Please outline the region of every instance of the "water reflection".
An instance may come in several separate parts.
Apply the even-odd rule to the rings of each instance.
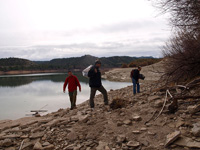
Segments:
[[[3,75],[5,76],[0,76],[0,87],[15,87],[24,85],[29,84],[35,81],[40,81],[49,80],[53,82],[61,82],[65,81],[66,76],[67,78],[67,73],[47,73],[45,74],[35,74],[19,75],[7,75],[9,76]],[[78,72],[74,74],[79,77],[79,81],[83,82],[88,83],[88,79],[82,76],[81,73]]]
[[[30,110],[37,110],[45,106],[47,107],[43,108],[49,111],[47,113],[56,111],[61,108],[66,108],[70,106],[69,98],[67,92],[63,94],[63,84],[67,74],[42,74],[38,75],[26,75],[20,76],[0,77],[0,120],[5,119],[15,119],[26,116],[26,114],[30,114]],[[77,101],[77,105],[89,99],[90,89],[88,83],[88,79],[78,74],[77,75],[79,80],[82,87],[82,91],[78,92]],[[131,83],[109,82],[111,81],[102,80],[104,87],[108,90],[113,89],[117,89],[131,85]]]

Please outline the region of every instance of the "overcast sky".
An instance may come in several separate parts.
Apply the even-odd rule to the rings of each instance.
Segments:
[[[33,60],[49,60],[53,58],[61,58],[79,56],[87,54],[93,55],[98,57],[107,56],[149,56],[160,57],[162,47],[170,36],[170,29],[166,17],[162,15],[158,15],[159,13],[148,0],[0,0],[0,58],[13,57],[18,57]]]

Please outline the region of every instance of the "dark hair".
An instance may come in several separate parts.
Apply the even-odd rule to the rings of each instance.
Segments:
[[[97,64],[101,64],[101,61],[100,60],[96,60],[95,62],[95,66]]]
[[[138,66],[138,69],[141,69],[141,66]]]
[[[73,71],[69,70],[68,69],[68,73]]]

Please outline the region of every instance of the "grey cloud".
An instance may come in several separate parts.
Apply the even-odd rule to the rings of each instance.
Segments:
[[[119,41],[111,42],[107,42],[99,44],[91,43],[78,43],[62,45],[40,45],[28,47],[1,47],[0,49],[0,53],[1,57],[17,57],[24,58],[32,60],[49,60],[55,58],[73,57],[77,56],[81,56],[86,54],[90,54],[96,56],[102,57],[103,56],[114,56],[118,55],[120,56],[124,55],[131,56],[147,56],[151,55],[157,57],[161,55],[160,52],[160,47],[158,47],[155,43],[156,40],[160,41],[161,40],[162,42],[162,39],[155,39],[147,41],[142,41],[138,44],[134,43],[128,43],[124,44],[124,43]]]
[[[134,31],[136,30],[143,29],[156,28],[156,26],[159,26],[153,21],[148,20],[144,20],[142,21],[138,21],[122,22],[118,23],[109,25],[104,25],[94,30],[105,33],[122,32]]]

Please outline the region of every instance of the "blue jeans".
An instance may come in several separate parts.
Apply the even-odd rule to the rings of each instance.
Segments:
[[[136,85],[137,87],[137,93],[140,93],[140,86],[139,81],[137,84],[136,81],[133,77],[132,79],[133,85],[133,94],[136,94]]]

